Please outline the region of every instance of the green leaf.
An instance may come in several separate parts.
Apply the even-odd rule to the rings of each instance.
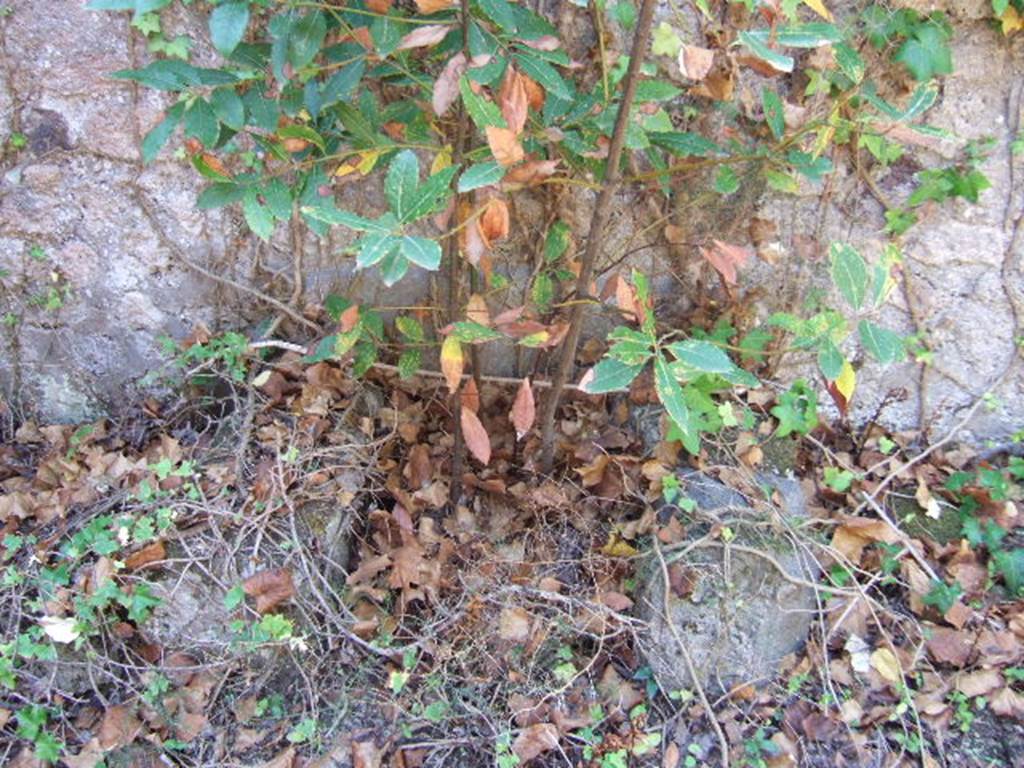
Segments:
[[[453,323],[451,335],[463,343],[475,344],[497,339],[503,338],[502,334],[497,331],[475,321],[461,321]]]
[[[235,131],[241,130],[245,124],[245,109],[241,98],[233,88],[219,88],[212,93],[210,101],[215,114],[219,121]]]
[[[698,134],[685,132],[652,132],[647,135],[651,143],[662,148],[679,157],[696,156],[707,156],[721,153],[722,149],[715,143]]]
[[[778,404],[771,409],[771,413],[779,422],[776,436],[783,437],[793,433],[806,434],[813,430],[818,424],[817,411],[817,400],[815,392],[807,385],[806,381],[799,379],[793,383],[787,391],[780,396]]]
[[[457,189],[461,194],[481,187],[497,184],[505,175],[505,168],[496,162],[479,163],[471,166],[462,173],[459,179]]]
[[[732,167],[723,165],[717,170],[714,181],[714,187],[715,191],[722,195],[728,196],[734,193],[739,189],[740,183],[737,175],[735,171]]]
[[[340,101],[345,101],[350,98],[363,75],[366,64],[365,59],[360,59],[343,67],[334,73],[323,86],[321,94],[321,108],[330,106]]]
[[[320,50],[327,32],[327,23],[324,15],[321,11],[316,10],[301,17],[291,25],[288,41],[288,60],[296,70],[302,69],[312,61]]]
[[[866,351],[880,363],[885,364],[897,362],[903,359],[905,350],[902,338],[897,334],[868,320],[861,320],[858,326],[859,336]]]
[[[461,97],[466,109],[477,128],[483,131],[487,126],[508,127],[498,107],[487,99],[481,94],[474,93],[466,76],[462,76],[459,83]]]
[[[224,56],[230,55],[242,40],[249,21],[249,5],[247,0],[240,0],[219,4],[210,14],[209,25],[211,41],[215,48]]]
[[[918,27],[911,39],[906,40],[892,59],[904,64],[917,81],[926,81],[937,75],[950,75],[953,70],[951,53],[948,44],[948,37],[941,27],[933,23],[927,23]]]
[[[671,420],[684,437],[684,442],[690,440],[694,437],[690,428],[690,421],[689,410],[686,404],[683,391],[680,385],[673,376],[668,364],[663,356],[659,355],[654,359],[654,371],[655,387],[659,400],[665,408]]]
[[[799,184],[796,178],[791,174],[771,168],[766,168],[764,172],[767,183],[774,189],[781,192],[791,194],[796,193],[799,189]]]
[[[398,251],[400,239],[388,233],[378,233],[372,232],[360,238],[357,244],[361,247],[357,256],[357,268],[362,269],[375,265],[391,254]]]
[[[186,137],[193,137],[197,139],[206,147],[210,148],[216,144],[220,131],[218,120],[211,105],[205,100],[200,98],[195,100],[185,113],[184,122],[184,129]]]
[[[576,99],[576,94],[564,80],[554,67],[536,56],[527,56],[517,53],[515,60],[520,70],[541,85],[547,93],[559,99],[570,101]]]
[[[782,140],[785,130],[784,111],[781,99],[774,91],[766,87],[762,89],[762,100],[765,119],[773,135],[776,140]]]
[[[775,69],[781,72],[792,72],[795,63],[793,58],[769,48],[767,44],[767,33],[760,34],[750,31],[740,31],[738,35],[738,42],[748,48],[753,55],[769,64]]]
[[[614,17],[623,28],[628,31],[634,27],[637,19],[637,11],[635,5],[628,0],[620,0],[612,9],[612,13]]]
[[[1012,549],[999,551],[993,555],[997,571],[1002,575],[1008,589],[1013,596],[1019,596],[1024,588],[1024,548],[1018,547]]]
[[[206,155],[202,153],[198,153],[191,157],[191,162],[198,172],[204,177],[213,181],[222,182],[227,182],[231,181],[230,177],[225,175],[219,168],[215,168],[208,160]]]
[[[389,16],[374,18],[370,25],[370,32],[376,51],[380,56],[385,58],[393,53],[400,43],[403,36],[404,27],[400,26],[395,19]]]
[[[275,218],[279,220],[289,220],[292,214],[292,195],[287,185],[280,178],[272,178],[263,186],[262,193],[268,207]]]
[[[737,367],[722,349],[709,341],[691,339],[667,345],[669,349],[677,360],[689,368],[701,373],[716,374],[732,374]]]
[[[415,191],[408,208],[401,220],[401,224],[415,221],[435,211],[451,193],[450,184],[459,167],[449,166],[428,177]]]
[[[397,154],[391,162],[385,180],[384,191],[392,211],[400,221],[404,219],[416,196],[417,189],[419,185],[419,163],[415,154],[410,150],[403,150]]]
[[[197,201],[197,207],[202,210],[206,210],[216,208],[242,200],[246,192],[246,188],[234,183],[214,183],[203,190]]]
[[[637,84],[635,96],[635,102],[640,103],[670,100],[678,96],[682,93],[681,89],[667,82],[659,80],[643,80]]]
[[[840,376],[845,358],[841,352],[832,341],[826,340],[819,350],[817,358],[819,369],[826,380],[831,381],[835,381]]]
[[[549,273],[544,272],[536,276],[531,289],[531,297],[534,302],[542,312],[547,311],[554,299],[555,287],[554,281]]]
[[[598,362],[593,369],[593,376],[584,388],[586,392],[592,394],[599,394],[627,389],[630,384],[643,369],[644,365],[628,365],[614,359],[606,358]]]
[[[510,3],[505,0],[478,0],[478,4],[485,15],[493,21],[504,31],[510,34],[514,34],[517,30],[517,21],[514,9]]]
[[[256,189],[248,188],[243,198],[243,212],[246,221],[252,232],[265,241],[269,241],[274,228],[274,219],[268,207],[259,202]]]
[[[395,323],[396,327],[403,337],[414,343],[422,342],[425,337],[424,329],[419,321],[413,317],[407,315],[403,315],[396,318]]]
[[[398,369],[399,375],[402,380],[407,380],[411,378],[421,366],[421,359],[422,357],[420,349],[408,349],[403,352],[398,361]]]
[[[440,244],[435,240],[421,237],[405,236],[401,238],[401,251],[403,256],[413,263],[428,271],[434,271],[439,268],[442,256],[442,250]]]
[[[682,40],[678,32],[670,25],[666,22],[662,21],[653,31],[652,36],[652,53],[657,56],[663,56],[675,57],[679,52],[682,47]]]
[[[615,342],[608,351],[608,356],[629,366],[642,365],[652,356],[652,341],[646,334],[624,327],[620,327],[613,330],[608,336],[609,340]]]
[[[792,24],[781,28],[777,28],[775,38],[778,44],[785,47],[814,48],[826,45],[832,45],[842,42],[843,35],[834,24],[819,22],[800,24]],[[767,36],[769,32],[765,30],[755,33]]]
[[[842,71],[854,84],[858,84],[863,80],[865,73],[865,64],[863,59],[857,51],[845,43],[840,43],[834,46],[834,50],[835,61]]]
[[[308,126],[300,124],[291,124],[282,127],[277,130],[277,136],[283,139],[290,138],[301,139],[313,144],[323,153],[326,147],[324,140],[318,132]]]
[[[870,277],[866,262],[856,250],[847,244],[837,242],[832,244],[830,248],[831,262],[831,275],[833,282],[848,303],[855,309],[861,308],[870,286]]]
[[[568,248],[570,241],[570,236],[571,232],[569,226],[564,221],[558,220],[552,224],[547,233],[544,246],[544,254],[545,262],[549,264],[556,262],[564,255]]]
[[[409,262],[397,247],[381,261],[379,269],[385,286],[389,287],[402,279],[408,270]]]
[[[382,234],[390,233],[392,228],[387,221],[381,220],[373,221],[350,212],[333,208],[324,208],[305,206],[301,209],[303,214],[328,224],[343,226],[358,231]]]
[[[185,102],[178,102],[168,109],[163,120],[147,133],[141,144],[141,152],[143,163],[147,164],[153,161],[161,149],[169,139],[181,121],[185,110]]]

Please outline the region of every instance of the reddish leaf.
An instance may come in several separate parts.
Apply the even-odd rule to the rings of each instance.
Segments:
[[[465,55],[459,52],[449,60],[434,84],[432,96],[432,107],[437,116],[443,115],[459,96],[459,80],[466,70],[467,62]]]
[[[392,4],[391,0],[367,0],[366,5],[368,10],[380,14],[386,14],[389,9],[391,8]]]
[[[436,45],[442,41],[452,28],[446,25],[423,25],[404,36],[395,50],[404,50],[422,47],[427,47]]]
[[[511,410],[509,417],[516,430],[517,439],[521,440],[530,430],[535,420],[535,401],[528,376],[521,383]]]
[[[485,466],[489,463],[491,455],[491,448],[489,436],[476,414],[464,405],[461,409],[461,425],[466,445],[474,457]]]
[[[454,0],[415,0],[417,7],[421,14],[428,15],[450,8],[455,4]]]
[[[339,328],[340,332],[345,333],[353,329],[358,321],[359,315],[359,304],[353,304],[342,312],[339,318]]]
[[[543,89],[538,83],[528,76],[520,73],[520,76],[527,94],[528,105],[538,113],[542,111],[546,100],[546,95]]]
[[[295,595],[295,589],[290,568],[279,568],[260,571],[244,581],[242,586],[245,594],[256,598],[256,609],[259,613],[264,614]]]
[[[404,472],[411,488],[415,490],[421,489],[431,482],[433,474],[433,463],[431,459],[429,447],[424,444],[417,444],[410,450],[408,460]]]
[[[712,240],[713,247],[709,249],[702,247],[701,252],[704,257],[720,274],[729,285],[737,285],[737,269],[744,266],[750,255],[750,249],[745,247],[731,244],[718,240]]]
[[[554,174],[560,162],[559,160],[547,160],[541,161],[531,160],[508,170],[502,181],[502,188],[511,187],[517,185],[533,185],[541,182]]]
[[[510,130],[516,135],[520,134],[524,129],[528,114],[528,97],[525,85],[519,73],[510,65],[506,69],[498,98],[500,108]]]

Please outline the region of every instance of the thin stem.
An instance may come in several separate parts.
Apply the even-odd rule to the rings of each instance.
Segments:
[[[595,205],[576,288],[576,297],[587,296],[596,260],[610,212],[613,199],[620,182],[620,167],[632,102],[634,98],[640,69],[646,50],[652,24],[655,0],[643,0],[634,38],[628,70],[625,77],[623,93],[611,139],[605,177]],[[572,371],[582,326],[583,315],[586,304],[577,304],[572,307],[569,330],[562,348],[559,363],[544,410],[541,429],[542,443],[540,466],[542,472],[547,473],[551,471],[554,455],[554,424],[563,389]]]

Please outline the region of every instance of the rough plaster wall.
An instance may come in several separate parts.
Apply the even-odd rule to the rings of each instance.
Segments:
[[[29,135],[31,147],[6,164],[0,182],[0,266],[9,272],[0,291],[0,312],[15,311],[23,321],[0,334],[0,391],[51,419],[80,419],[117,402],[129,384],[161,360],[155,340],[162,332],[180,338],[199,320],[216,327],[242,327],[266,314],[248,298],[193,273],[175,255],[176,249],[221,275],[287,296],[291,287],[270,275],[289,266],[289,242],[283,226],[269,249],[253,243],[234,211],[198,212],[193,203],[202,184],[194,172],[165,149],[157,163],[143,169],[137,151],[139,139],[159,118],[167,97],[104,77],[110,70],[145,65],[149,54],[130,30],[126,15],[88,12],[83,1],[21,0],[0,24],[0,140],[16,129]],[[983,21],[958,22],[954,41],[955,75],[945,80],[941,99],[928,121],[966,138],[993,136],[998,143],[982,168],[993,182],[978,207],[955,202],[934,210],[906,241],[915,315],[936,349],[936,366],[923,374],[909,363],[881,374],[869,364],[861,368],[854,416],[870,418],[883,398],[901,388],[907,395],[881,413],[883,423],[900,428],[917,427],[921,415],[935,434],[953,424],[965,407],[1001,373],[1012,355],[1024,287],[1020,214],[1024,200],[1024,158],[1011,159],[1007,145],[1020,125],[1020,92],[1024,84],[1024,34],[1006,42]],[[765,199],[758,215],[779,220],[781,240],[790,257],[772,268],[761,264],[743,279],[762,296],[784,296],[788,287],[824,281],[827,242],[844,238],[875,256],[883,244],[881,208],[852,179],[840,177],[834,187],[842,192],[821,203],[821,187],[807,186],[802,196]],[[386,290],[370,273],[353,276],[348,260],[339,257],[348,236],[334,232],[328,243],[305,238],[306,297],[317,300],[333,289],[372,304],[396,307],[437,300],[433,278],[415,269],[397,286]],[[1024,424],[1024,384],[1018,371],[1003,382],[995,411],[982,410],[971,426],[976,436],[997,435]],[[606,259],[652,239],[635,235],[652,217],[640,194],[628,193],[621,199],[606,240]],[[543,211],[529,198],[520,198],[519,239],[505,248],[499,265],[524,284],[530,268],[515,262],[542,233]],[[163,15],[170,33],[191,35],[195,62],[208,65],[216,60],[204,45],[203,17],[181,9]],[[342,187],[339,205],[372,214],[383,207],[379,180]],[[648,248],[635,258],[639,266],[661,265],[655,283],[673,298],[685,298],[662,248]],[[586,231],[593,193],[573,190],[561,208],[579,238]],[[31,305],[28,299],[54,285],[54,277],[71,292],[64,306],[55,312]],[[884,192],[900,200],[910,191],[911,178],[894,173],[879,180]],[[904,298],[897,295],[887,313],[893,325],[913,330]],[[484,356],[488,372],[510,372],[514,356],[496,349]],[[925,167],[939,163],[946,148],[915,150]],[[968,18],[982,18],[981,5],[955,9]],[[33,245],[43,245],[48,258],[39,262],[28,255]],[[609,318],[594,317],[590,327],[597,333]],[[800,246],[816,235],[816,248]],[[807,373],[797,365],[788,374]]]

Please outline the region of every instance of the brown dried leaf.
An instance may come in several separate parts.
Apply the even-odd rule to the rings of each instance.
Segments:
[[[607,664],[597,685],[597,689],[608,708],[612,710],[619,710],[627,713],[644,699],[644,693],[636,686],[622,677],[612,664]]]
[[[526,642],[530,638],[532,618],[526,610],[518,606],[502,608],[499,618],[499,635],[502,639],[518,643]]]
[[[502,181],[503,188],[513,187],[517,185],[533,185],[541,182],[554,174],[560,162],[559,160],[530,160],[520,165],[509,169]]]
[[[714,50],[688,45],[683,45],[678,54],[678,64],[682,77],[697,81],[702,81],[707,77],[713,65],[714,59]]]
[[[1003,687],[1005,683],[999,669],[981,669],[959,676],[956,681],[956,689],[969,698],[986,695],[999,688]]]
[[[522,730],[513,743],[512,748],[513,753],[524,763],[529,761],[548,751],[557,748],[559,739],[558,728],[554,725],[549,723],[532,725]]]
[[[509,129],[496,126],[487,126],[485,131],[488,144],[495,159],[500,165],[505,166],[513,165],[523,160],[525,156],[523,148],[519,141],[515,132]]]
[[[403,473],[409,483],[410,488],[417,490],[422,488],[429,484],[433,476],[433,464],[428,446],[424,444],[417,444],[410,449],[408,460]]]
[[[516,430],[517,439],[521,440],[529,431],[533,425],[535,418],[535,402],[529,377],[523,379],[518,389],[509,417]]]
[[[742,246],[731,244],[715,239],[712,243],[712,248],[701,248],[701,254],[722,277],[729,285],[737,285],[737,269],[743,267],[752,254],[749,248]]]
[[[125,565],[128,570],[137,570],[152,563],[161,561],[166,559],[166,550],[163,541],[156,541],[133,553],[125,559]]]
[[[447,35],[451,28],[446,25],[423,25],[404,36],[399,43],[396,50],[405,50],[423,47],[428,47],[436,45],[442,41]]]
[[[423,15],[428,15],[448,9],[455,5],[455,0],[415,0],[417,8]]]
[[[256,599],[256,610],[261,614],[266,613],[278,605],[290,599],[296,594],[291,570],[287,568],[278,568],[261,571],[246,579],[242,585],[244,593]]]
[[[122,704],[109,707],[104,714],[97,736],[101,747],[105,750],[112,750],[131,744],[142,730],[142,722],[136,717],[134,707],[127,704]]]
[[[491,455],[490,439],[485,429],[476,414],[468,408],[462,406],[461,413],[461,424],[466,446],[477,460],[485,466],[489,463]]]
[[[432,97],[432,105],[435,115],[442,116],[459,96],[459,80],[466,70],[467,62],[465,55],[459,52],[449,60],[434,83]],[[436,0],[427,0],[432,3]]]
[[[490,313],[485,300],[481,294],[472,294],[467,302],[466,313],[467,319],[489,327],[491,323]]]

